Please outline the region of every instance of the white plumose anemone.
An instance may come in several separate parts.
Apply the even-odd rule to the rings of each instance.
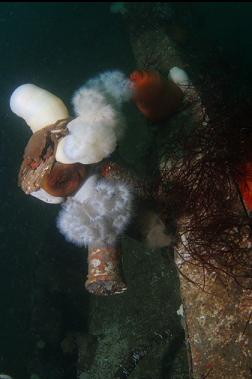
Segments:
[[[94,88],[112,98],[115,103],[120,106],[125,102],[130,100],[133,95],[133,84],[121,71],[117,70],[107,71],[99,75],[95,78],[89,80],[85,85],[90,88]],[[73,103],[75,107],[75,101],[78,90],[73,98]]]
[[[122,183],[104,179],[100,180],[94,175],[89,178],[86,181],[76,194],[64,203],[57,219],[57,225],[60,231],[65,237],[69,241],[79,246],[97,245],[96,246],[114,245],[118,237],[125,229],[129,222],[132,211],[132,195],[128,186]]]
[[[83,123],[79,117],[69,123],[68,127],[70,134],[62,140],[60,142],[60,146],[62,145],[64,153],[67,158],[67,162],[64,159],[64,163],[78,162],[85,164],[90,164],[95,163],[101,161],[105,157],[109,155],[115,149],[116,145],[116,136],[114,132],[112,127],[104,128],[102,124],[96,124],[92,125]],[[58,160],[58,155],[56,155],[56,159]]]
[[[64,119],[69,117],[68,111],[62,100],[53,94],[48,91],[33,84],[23,84],[16,89],[12,94],[10,100],[10,107],[12,111],[20,117],[24,119],[27,124],[31,129],[33,133],[44,127],[54,123],[60,119]]]
[[[90,80],[73,95],[73,102],[74,110],[77,117],[67,125],[70,134],[63,138],[58,145],[56,153],[56,160],[62,163],[78,163],[89,164],[96,163],[107,157],[115,150],[117,142],[123,135],[125,127],[125,120],[122,113],[121,108],[122,103],[128,100],[132,95],[131,83],[122,72],[114,70],[103,73]]]

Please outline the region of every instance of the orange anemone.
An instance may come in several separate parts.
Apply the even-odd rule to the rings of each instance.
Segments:
[[[57,162],[55,163],[50,172],[50,173],[44,176],[41,187],[50,194],[54,196],[65,197],[70,195],[77,191],[86,177],[87,177],[87,167],[80,163],[69,164],[65,164]]]
[[[170,115],[177,111],[181,103],[183,97],[183,93],[179,87],[175,83],[168,79],[163,78],[158,72],[152,71],[146,71],[136,70],[130,75],[130,79],[133,83],[133,98],[138,108],[146,117],[152,121],[157,122],[166,120]]]
[[[251,212],[252,210],[252,162],[248,163],[246,163],[242,168],[241,173],[242,171],[242,177],[238,180],[239,184],[240,191],[243,199],[247,207]]]

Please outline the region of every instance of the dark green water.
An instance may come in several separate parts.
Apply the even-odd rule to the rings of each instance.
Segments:
[[[56,230],[55,217],[59,208],[49,206],[24,195],[17,186],[17,175],[21,161],[24,147],[30,135],[29,130],[22,121],[9,111],[9,99],[12,92],[18,85],[28,82],[34,83],[59,95],[69,106],[72,93],[89,77],[103,70],[119,68],[128,74],[133,69],[134,64],[126,34],[120,18],[110,13],[108,3],[84,4],[40,4],[0,4],[1,96],[1,139],[0,143],[1,173],[1,224],[0,228],[1,236],[0,248],[1,256],[0,294],[1,298],[0,315],[0,372],[6,372],[18,379],[29,378],[29,360],[31,353],[32,339],[36,333],[47,335],[47,331],[38,320],[37,330],[32,331],[31,319],[35,317],[33,313],[35,306],[43,322],[55,323],[60,330],[55,330],[55,337],[49,344],[47,356],[41,360],[48,363],[43,371],[48,372],[55,366],[54,361],[61,359],[55,346],[67,325],[73,324],[76,329],[86,329],[85,315],[88,316],[88,297],[81,284],[82,291],[74,298],[67,294],[62,288],[52,289],[53,278],[62,275],[62,265],[84,268],[84,260],[80,251],[64,241]],[[74,374],[62,363],[61,377],[72,378]],[[52,308],[47,303],[54,303],[54,314],[40,315]],[[80,314],[76,308],[83,301],[85,305]],[[41,288],[41,293],[33,293],[34,288]],[[41,266],[39,275],[33,271]],[[54,330],[52,324],[47,327]],[[35,303],[39,297],[39,304]]]
[[[1,219],[0,230],[0,371],[12,375],[14,379],[29,379],[32,372],[39,372],[39,379],[77,379],[75,366],[78,355],[63,357],[60,346],[62,339],[69,330],[88,334],[90,318],[90,298],[83,286],[86,265],[82,250],[66,243],[55,227],[55,219],[60,207],[48,205],[23,194],[17,185],[17,176],[26,142],[30,136],[29,128],[9,110],[9,98],[14,89],[21,84],[29,82],[45,88],[61,97],[67,106],[71,107],[70,101],[74,91],[89,78],[103,71],[116,68],[128,74],[136,67],[127,30],[120,14],[110,13],[110,3],[66,3],[56,4],[1,3],[0,8],[0,84],[1,88],[0,103],[1,126],[0,131],[0,189],[1,193],[0,214]],[[199,30],[201,35],[200,45],[207,51],[210,45],[218,45],[226,53],[224,64],[231,63],[240,69],[241,76],[251,83],[252,43],[251,25],[252,7],[248,5],[210,5],[190,3],[192,12],[190,20],[185,19],[195,31]],[[183,344],[182,328],[174,317],[174,323],[179,344],[174,343],[167,347],[163,360],[162,379],[173,377],[170,373],[172,365],[171,361],[176,354],[178,347]],[[178,281],[175,281],[174,314],[179,305]],[[118,305],[103,299],[101,303],[105,310]],[[46,349],[35,348],[40,340],[46,342]],[[134,141],[136,146],[142,141],[136,137]],[[138,312],[137,306],[133,301],[132,309]],[[183,9],[186,5],[180,4],[180,11],[183,15]],[[121,303],[118,313],[126,307]],[[159,313],[159,303],[155,308]],[[137,151],[133,160],[138,158]],[[147,379],[160,379],[155,377]]]

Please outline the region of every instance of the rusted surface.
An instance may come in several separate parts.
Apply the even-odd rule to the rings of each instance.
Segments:
[[[209,379],[247,379],[251,377],[252,361],[252,325],[251,321],[252,303],[252,291],[241,288],[233,281],[227,279],[226,277],[204,271],[201,267],[191,260],[182,264],[181,258],[177,257],[176,262],[181,271],[180,278],[181,287],[188,344],[191,351],[192,361],[192,374],[194,379],[208,378]],[[181,249],[179,253],[187,260],[186,250]],[[184,277],[185,275],[198,284],[196,285]],[[198,288],[199,283],[203,289]]]
[[[252,295],[250,291],[242,288],[233,281],[224,276],[206,272],[189,257],[186,247],[186,239],[180,246],[176,258],[176,264],[180,271],[181,294],[183,303],[184,313],[183,321],[187,337],[189,361],[191,365],[191,374],[194,379],[246,379],[252,376],[252,353],[251,349],[252,343],[251,317],[252,307]],[[168,35],[163,38],[164,33],[160,30],[151,31],[147,30],[134,37],[132,44],[136,59],[139,67],[145,67],[167,71],[174,66],[186,69],[187,63],[177,46],[169,40]],[[184,103],[193,104],[186,107],[171,119],[168,126],[170,130],[184,123],[189,128],[199,127],[202,123],[207,121],[207,111],[202,105],[201,100],[195,89],[191,88],[186,94]],[[160,165],[162,177],[165,181],[165,162],[161,161]],[[162,197],[162,187],[160,187],[159,200],[165,204],[166,199]],[[160,144],[166,139],[165,130],[160,135]],[[166,216],[161,219],[166,220]]]
[[[29,140],[24,152],[23,161],[19,173],[19,185],[26,194],[29,194],[39,189],[44,175],[48,173],[52,167],[55,161],[55,154],[57,146],[59,140],[67,134],[67,129],[66,127],[68,119],[58,121],[54,124],[46,127],[34,133]]]
[[[85,286],[88,291],[96,295],[105,295],[119,294],[127,290],[127,286],[124,281],[122,276],[121,265],[121,254],[120,249],[117,245],[116,247],[104,247],[100,248],[94,247],[89,247],[88,260],[88,277]]]
[[[238,263],[233,267],[231,276],[226,274],[218,263],[213,261],[217,271],[210,270],[205,266],[188,254],[188,222],[190,226],[190,218],[180,219],[180,226],[179,233],[182,241],[177,247],[176,263],[180,273],[181,293],[183,301],[185,324],[188,346],[191,352],[191,367],[193,379],[207,378],[212,379],[246,379],[251,377],[252,363],[252,280],[248,273],[248,269]],[[251,234],[247,227],[243,227],[242,241],[240,241],[241,247],[248,248],[248,268],[252,260]],[[242,205],[237,195],[237,201],[232,206],[238,211],[243,212]]]
[[[120,180],[126,183],[132,187],[137,197],[141,198],[143,200],[150,199],[152,195],[152,187],[151,183],[145,180],[142,180],[137,177],[136,174],[129,170],[112,161],[107,161],[109,162],[104,163],[101,169],[102,176],[103,176],[109,179],[116,180]]]
[[[175,66],[177,66],[184,69],[187,65],[184,61],[182,52],[177,47],[173,40],[169,36],[163,28],[149,28],[151,29],[139,31],[139,33],[131,32],[131,38],[133,53],[136,59],[137,63],[137,67],[148,69],[157,69],[163,72],[168,72],[168,70]]]

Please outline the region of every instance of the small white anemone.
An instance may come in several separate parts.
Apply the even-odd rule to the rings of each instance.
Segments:
[[[191,83],[189,77],[186,72],[178,67],[177,68],[176,66],[169,70],[168,78],[171,80],[180,87],[181,90],[183,91],[190,86]]]

